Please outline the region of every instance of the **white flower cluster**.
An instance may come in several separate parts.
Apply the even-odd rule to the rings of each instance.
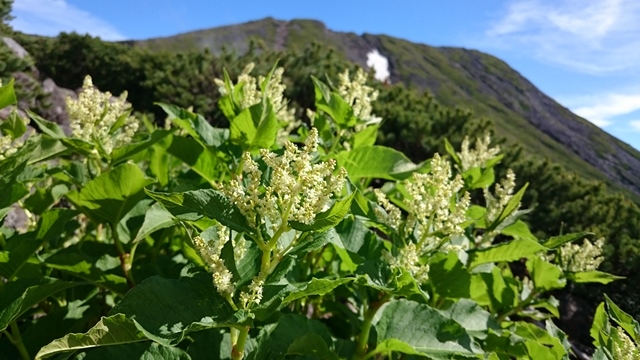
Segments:
[[[418,238],[427,236],[437,232],[441,232],[447,235],[454,235],[464,233],[460,225],[466,221],[466,212],[470,204],[470,195],[466,191],[460,198],[456,198],[464,183],[462,178],[459,174],[452,178],[451,165],[446,159],[442,158],[436,153],[433,158],[431,165],[431,172],[427,174],[414,173],[411,181],[405,181],[404,185],[410,197],[406,200],[408,215],[405,228],[408,232],[415,231]],[[379,220],[398,230],[400,214],[400,210],[388,201],[379,190],[376,194],[379,203],[386,210],[386,214],[377,211],[380,215]],[[456,202],[452,207],[452,201]]]
[[[18,151],[20,147],[24,146],[25,139],[29,137],[33,130],[32,128],[29,128],[26,134],[19,138],[14,138],[9,135],[2,135],[0,132],[0,162]],[[25,120],[21,118],[22,122]]]
[[[397,268],[403,268],[410,272],[416,281],[422,284],[428,282],[428,275],[430,268],[428,264],[420,264],[420,253],[414,243],[410,243],[406,246],[399,250],[399,254],[397,258],[393,257],[387,251],[384,254],[391,266]]]
[[[424,174],[414,173],[412,179],[404,182],[405,189],[409,195],[405,203],[408,214],[406,221],[402,230],[401,211],[387,199],[381,191],[374,190],[378,202],[384,210],[379,208],[375,210],[376,216],[379,221],[399,231],[403,230],[408,234],[413,233],[418,242],[410,242],[399,251],[399,258],[390,260],[391,265],[400,266],[411,272],[418,281],[426,281],[429,269],[427,265],[420,264],[419,259],[421,255],[438,248],[445,251],[461,251],[466,246],[443,243],[437,232],[442,238],[462,234],[464,230],[461,225],[466,221],[466,212],[470,204],[470,194],[466,192],[460,196],[458,192],[463,188],[464,182],[459,174],[452,178],[451,164],[446,160],[435,154],[432,161],[430,173]]]
[[[486,163],[486,162],[494,157],[500,152],[500,148],[497,146],[493,148],[490,147],[491,140],[489,132],[486,132],[483,139],[478,138],[475,145],[475,149],[471,150],[469,149],[470,143],[469,138],[465,137],[461,145],[461,151],[457,154],[461,162],[461,172],[464,172],[472,168],[479,167],[483,167]]]
[[[560,259],[561,265],[565,271],[574,272],[595,271],[604,260],[604,257],[601,256],[604,244],[604,238],[599,238],[594,244],[585,239],[582,246],[570,243],[563,245],[560,249]]]
[[[372,115],[372,107],[371,103],[376,100],[379,95],[378,91],[371,87],[366,85],[367,76],[363,69],[359,68],[353,80],[350,79],[348,69],[339,75],[339,84],[338,93],[342,96],[344,100],[352,106],[355,116],[359,119],[367,123],[371,121],[374,123],[380,122],[381,119]]]
[[[284,73],[284,69],[280,67],[275,70],[266,86],[265,91],[267,96],[270,100],[277,118],[288,123],[296,123],[294,115],[294,109],[288,109],[288,101],[284,96],[284,92],[286,87],[282,82],[282,77]],[[240,108],[245,109],[261,102],[263,94],[261,90],[261,84],[263,84],[266,78],[260,75],[257,79],[249,74],[255,68],[255,63],[249,63],[242,71],[238,77],[236,84],[231,84],[232,92],[236,87],[241,86]],[[227,95],[228,90],[225,85],[224,81],[220,79],[214,79],[220,93],[223,96]]]
[[[218,231],[218,239],[206,241],[201,236],[196,236],[193,240],[196,249],[205,263],[208,265],[208,270],[212,273],[214,285],[220,294],[228,297],[232,296],[235,291],[235,287],[232,281],[233,276],[226,266],[224,262],[220,257],[223,248],[228,239],[228,228],[220,227]]]
[[[495,195],[491,194],[488,188],[484,188],[484,196],[486,203],[486,208],[487,210],[486,217],[489,223],[494,221],[497,219],[513,196],[513,192],[515,188],[515,173],[510,169],[508,168],[506,176],[500,183],[496,183],[494,189]]]
[[[91,77],[87,75],[84,80],[82,91],[76,100],[68,97],[66,102],[73,136],[92,143],[99,142],[107,153],[111,153],[113,148],[131,141],[139,125],[136,118],[128,114],[129,105],[126,101],[127,93],[125,92],[118,98],[113,98],[110,92],[102,93],[93,86]],[[113,137],[110,133],[112,128],[123,115],[127,117],[121,129]]]
[[[615,330],[618,337],[621,340],[622,344],[617,343],[619,342],[614,342],[613,345],[614,358],[617,360],[635,360],[640,359],[640,349],[621,327],[617,326]]]
[[[248,292],[241,292],[240,297],[240,301],[244,309],[248,309],[250,305],[254,303],[259,304],[262,299],[264,283],[264,277],[261,272],[259,275],[253,278],[248,290]]]
[[[328,210],[332,194],[337,194],[344,186],[346,170],[341,168],[336,175],[332,175],[337,163],[333,160],[312,164],[312,154],[317,150],[318,140],[318,131],[313,127],[301,151],[290,141],[285,142],[285,150],[283,155],[279,156],[265,149],[260,150],[262,159],[271,170],[269,184],[262,184],[262,172],[249,153],[245,153],[242,158],[244,178],[240,181],[233,179],[228,186],[222,188],[223,193],[236,205],[247,219],[252,227],[257,228],[263,224],[269,224],[274,231],[290,220],[308,224],[312,223],[317,213]]]

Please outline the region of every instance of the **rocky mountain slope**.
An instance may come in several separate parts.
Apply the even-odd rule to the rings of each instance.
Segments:
[[[268,48],[276,50],[291,49],[300,50],[313,41],[333,47],[346,58],[364,67],[374,49],[388,60],[391,83],[399,82],[433,93],[441,103],[470,109],[478,116],[492,120],[499,135],[506,137],[509,142],[521,144],[527,152],[547,157],[586,178],[604,181],[615,189],[622,190],[636,200],[640,200],[640,152],[598,128],[586,120],[572,113],[536,88],[533,84],[500,59],[478,51],[451,47],[433,47],[383,35],[344,33],[331,31],[321,22],[310,20],[281,21],[269,18],[243,24],[191,32],[170,37],[127,42],[132,45],[151,49],[176,51],[207,48],[218,54],[225,48],[240,53],[247,51],[250,40],[258,40]]]

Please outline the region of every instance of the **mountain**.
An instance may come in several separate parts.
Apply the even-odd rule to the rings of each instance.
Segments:
[[[600,180],[640,202],[640,152],[573,113],[540,91],[529,81],[503,61],[480,51],[450,47],[433,47],[383,35],[345,33],[330,31],[322,22],[311,20],[282,21],[270,18],[258,21],[191,32],[169,37],[127,42],[132,45],[153,50],[181,51],[207,48],[215,54],[225,49],[242,53],[248,50],[251,39],[257,40],[271,50],[301,50],[313,41],[332,47],[347,59],[365,67],[370,53],[375,49],[388,60],[391,83],[400,83],[430,92],[443,104],[469,109],[478,116],[493,120],[497,133],[512,143],[522,145],[526,152],[546,157],[589,179]]]

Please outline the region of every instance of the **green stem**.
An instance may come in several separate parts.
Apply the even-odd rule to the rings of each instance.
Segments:
[[[10,325],[11,331],[11,336],[7,331],[5,333],[10,341],[17,349],[20,355],[21,359],[26,360],[30,360],[30,357],[23,343],[18,325],[17,325],[16,321],[12,321]]]
[[[133,288],[136,285],[131,272],[132,264],[132,254],[126,253],[120,241],[116,231],[112,226],[112,232],[114,240],[114,243],[118,253],[121,265],[121,268],[124,274],[128,284],[129,288]]]
[[[238,335],[237,340],[235,344],[233,344],[232,353],[232,360],[242,360],[244,357],[244,350],[246,341],[248,337],[248,334],[250,327],[243,327],[240,331]]]
[[[390,299],[391,295],[388,294],[378,301],[371,303],[368,308],[365,312],[364,316],[364,320],[358,342],[356,350],[356,359],[365,359],[367,354],[369,336],[372,324],[373,319],[380,307]]]
[[[268,272],[271,267],[271,250],[263,250],[262,254],[261,271],[262,274],[268,275]]]

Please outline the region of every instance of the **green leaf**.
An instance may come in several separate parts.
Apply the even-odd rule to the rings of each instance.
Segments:
[[[204,147],[210,150],[217,148],[224,144],[229,136],[229,130],[227,129],[215,128],[210,125],[205,118],[200,115],[176,106],[163,103],[155,103],[158,105],[168,114],[173,123],[183,129],[192,137]]]
[[[349,151],[343,151],[336,156],[339,166],[345,167],[350,178],[354,180],[361,178],[377,178],[391,180],[403,180],[409,177],[414,172],[419,172],[424,170],[430,166],[428,162],[419,164],[415,164],[402,153],[396,150],[387,147],[374,145],[363,147]]]
[[[445,253],[438,253],[433,257],[429,263],[429,279],[433,287],[435,296],[454,299],[470,297],[471,276],[465,266],[459,261],[457,253],[452,252]]]
[[[179,222],[176,218],[160,204],[156,203],[146,212],[143,223],[138,231],[136,236],[133,240],[133,243],[139,242],[149,235],[158,230],[168,228]]]
[[[607,284],[616,280],[626,279],[624,277],[615,275],[599,271],[587,271],[585,272],[566,273],[567,278],[576,283],[596,283]]]
[[[61,127],[57,124],[53,122],[47,120],[32,112],[27,109],[27,113],[32,120],[37,124],[39,129],[45,134],[49,136],[53,139],[59,139],[66,138],[64,132]]]
[[[594,234],[589,232],[580,232],[578,233],[572,233],[559,236],[551,237],[546,241],[542,244],[546,247],[552,249],[556,248],[566,243],[581,239]]]
[[[197,173],[210,183],[214,183],[218,181],[220,176],[220,172],[217,168],[219,161],[210,151],[208,151],[194,139],[186,138],[173,135],[171,141],[166,149],[167,153],[174,156],[182,161]]]
[[[78,138],[60,138],[59,140],[64,146],[78,154],[89,157],[93,157],[93,152],[95,148],[94,144]]]
[[[115,166],[126,161],[130,159],[151,147],[165,138],[171,134],[171,131],[161,130],[156,130],[146,139],[142,141],[131,143],[115,149],[113,151],[111,154],[111,166]]]
[[[61,291],[81,284],[76,282],[69,282],[46,277],[40,278],[23,278],[15,280],[5,284],[0,290],[0,331],[5,330],[9,325],[23,314],[39,303],[43,300]]]
[[[322,279],[312,278],[311,281],[303,283],[301,286],[289,293],[283,301],[283,305],[301,298],[304,298],[315,295],[325,295],[341,285],[346,284],[356,279],[353,278],[329,279]]]
[[[236,117],[231,120],[229,131],[230,140],[240,145],[245,149],[264,148],[270,148],[275,142],[277,133],[279,126],[274,112],[270,103],[265,104],[259,103],[243,110]]]
[[[67,194],[67,198],[75,205],[85,210],[86,214],[100,222],[105,222],[110,224],[115,227],[120,220],[144,197],[144,187],[154,182],[153,179],[147,178],[137,165],[125,163],[110,170],[90,181],[79,191],[74,191]]]
[[[91,349],[76,354],[77,358],[84,360],[119,359],[152,359],[175,360],[192,360],[187,352],[177,347],[163,345],[149,341],[139,342],[108,346]]]
[[[10,239],[4,249],[9,257],[0,260],[0,275],[10,280],[16,275],[21,268],[36,252],[43,244],[63,234],[65,225],[78,214],[76,211],[64,209],[53,209],[43,214],[38,223],[38,226],[35,232],[29,233]]]
[[[491,226],[491,230],[495,228],[514,212],[520,206],[520,202],[529,184],[530,183],[526,183],[508,202],[498,217]]]
[[[136,320],[139,325],[156,338],[153,340],[166,344],[178,344],[189,332],[219,327],[227,327],[240,324],[248,320],[248,313],[241,311],[236,313],[229,304],[217,291],[208,273],[197,273],[187,277],[181,277],[177,279],[167,279],[157,276],[149,277],[128,292],[121,301],[111,310],[110,315],[121,313]]]
[[[103,247],[108,244],[85,243],[82,247],[82,252],[76,245],[60,250],[46,259],[44,264],[49,268],[59,270],[90,282],[101,287],[108,289],[117,294],[122,295],[127,292],[129,288],[126,280],[121,274],[120,266],[117,266],[117,271],[105,271],[105,267],[99,267],[98,264],[101,259],[108,256]],[[97,249],[102,248],[103,253],[94,252],[86,254],[94,244]]]
[[[215,190],[208,189],[177,193],[163,193],[145,190],[149,196],[165,205],[176,205],[185,209],[193,211],[213,219],[217,220],[224,225],[235,231],[251,233],[252,231],[247,220],[237,207],[232,203],[221,193]],[[172,212],[172,206],[167,209]]]
[[[599,304],[596,310],[592,326],[590,330],[590,335],[594,340],[593,344],[597,347],[605,347],[608,342],[610,336],[611,330],[611,324],[610,326],[608,315],[605,308],[605,301]]]
[[[320,341],[324,342],[325,346],[320,346],[318,350],[322,349],[325,352],[333,347],[333,342],[330,334],[328,330],[322,323],[317,320],[311,320],[301,315],[293,314],[286,314],[279,318],[276,324],[265,326],[263,330],[257,338],[258,344],[254,352],[248,354],[247,359],[252,360],[264,359],[265,360],[275,360],[284,359],[292,345],[294,350],[299,349],[301,339],[310,334],[314,334],[313,338],[313,343]]]
[[[33,194],[24,201],[24,207],[36,215],[40,215],[49,208],[60,200],[60,198],[70,191],[65,184],[59,184],[49,188],[37,188]]]
[[[353,143],[352,150],[368,146],[372,146],[375,144],[378,132],[379,125],[372,125],[374,126],[369,126],[358,132],[353,135]]]
[[[544,260],[538,256],[528,258],[527,264],[527,268],[532,277],[533,282],[536,289],[544,291],[551,291],[549,290],[564,288],[566,284],[566,280],[563,275],[563,271],[559,267]]]
[[[306,355],[316,359],[329,360],[339,360],[339,358],[329,347],[323,338],[319,334],[308,333],[301,337],[295,339],[291,345],[287,349],[286,355]]]
[[[495,174],[493,168],[486,169],[482,169],[480,172],[480,176],[475,179],[470,185],[469,189],[482,189],[488,187],[495,182]]]
[[[48,344],[41,349],[36,356],[36,359],[41,359],[65,352],[98,347],[136,343],[153,339],[157,341],[163,341],[163,339],[155,337],[139,325],[137,321],[129,318],[122,314],[117,314],[112,316],[102,317],[100,321],[88,331],[83,334],[69,334]]]
[[[538,242],[538,240],[531,232],[526,224],[522,220],[517,220],[516,222],[506,227],[499,232],[504,235],[511,236],[515,239],[524,239]]]
[[[374,325],[380,342],[390,339],[396,339],[411,347],[415,352],[437,359],[449,359],[456,355],[463,355],[474,356],[479,352],[477,346],[463,327],[452,319],[447,317],[437,310],[426,305],[404,299],[388,301],[379,311],[379,316]],[[408,351],[398,349],[395,351]]]
[[[12,112],[4,121],[0,121],[0,133],[6,136],[9,136],[14,139],[18,139],[25,133],[27,129],[25,121],[20,117],[18,116],[16,112]]]
[[[621,309],[605,294],[605,302],[607,306],[607,312],[612,319],[625,330],[628,334],[632,336],[637,344],[640,340],[640,323],[637,321],[630,315],[625,312]]]
[[[491,314],[476,303],[468,299],[459,299],[458,301],[454,302],[447,308],[439,311],[442,313],[457,322],[472,336],[483,339],[486,337],[486,333],[489,328],[497,331],[501,329],[500,325]]]
[[[457,165],[460,166],[462,165],[461,161],[458,156],[457,153],[450,142],[446,138],[444,139],[445,145],[445,149],[447,152],[452,158]]]
[[[15,95],[14,86],[14,80],[13,78],[7,83],[0,87],[0,110],[8,106],[13,105],[17,103],[17,99]]]
[[[522,258],[527,258],[538,252],[546,250],[546,248],[535,241],[524,239],[518,239],[505,243],[500,244],[481,249],[469,251],[470,258],[469,263],[469,268],[472,268],[481,264],[487,263],[516,261]]]
[[[351,203],[356,194],[355,192],[347,197],[333,204],[333,206],[328,210],[319,214],[317,214],[312,224],[309,225],[293,221],[290,221],[291,228],[301,231],[307,231],[324,232],[334,227],[342,221],[349,212],[351,207]]]

